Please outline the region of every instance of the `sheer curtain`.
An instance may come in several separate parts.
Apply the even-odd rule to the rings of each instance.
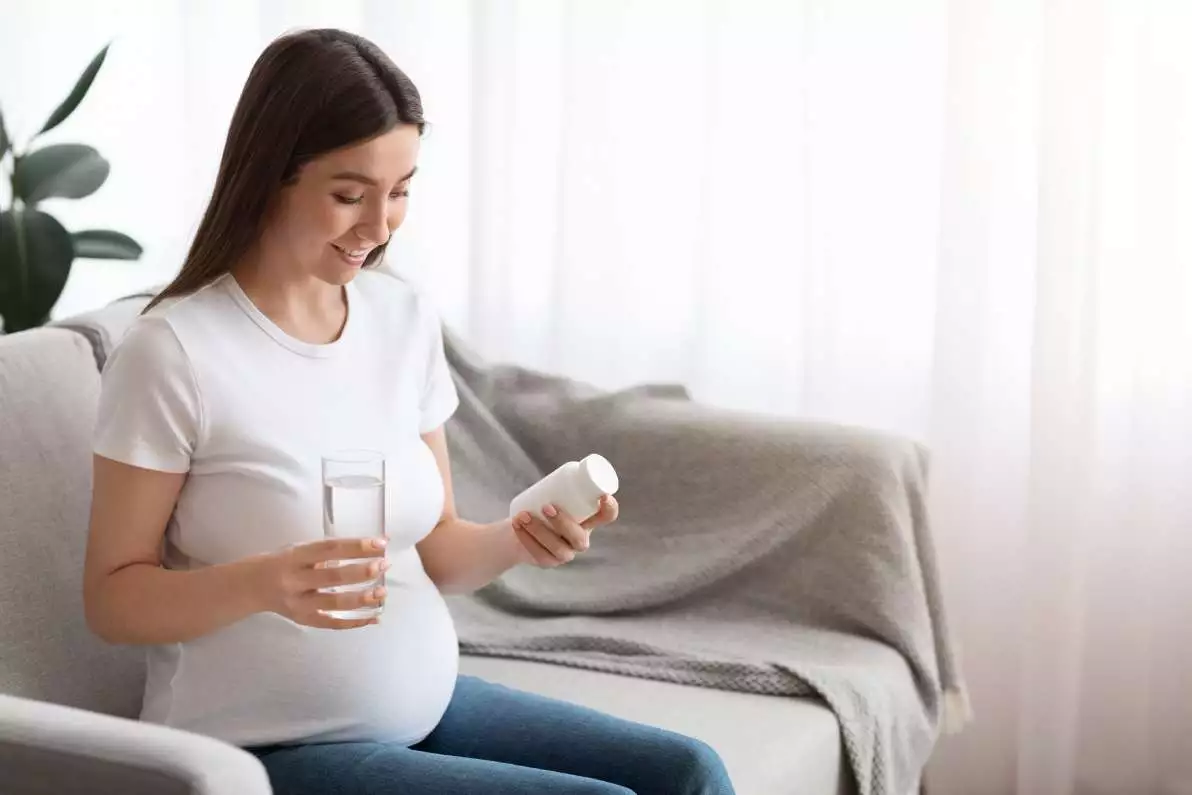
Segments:
[[[941,745],[930,776],[939,793],[1062,795],[1192,793],[1192,592],[1192,357],[1192,58],[1192,6],[1182,0],[569,0],[408,0],[404,2],[114,2],[92,9],[46,0],[35,5],[5,4],[0,31],[0,99],[11,127],[32,130],[107,36],[118,42],[92,97],[58,136],[93,142],[113,160],[113,177],[102,195],[63,211],[63,219],[125,228],[146,243],[145,263],[81,263],[58,310],[61,315],[170,275],[200,212],[239,86],[260,46],[290,26],[335,25],[361,31],[385,47],[421,87],[432,123],[408,221],[393,247],[392,265],[425,284],[448,319],[488,356],[558,371],[614,388],[640,381],[684,381],[701,400],[739,408],[876,426],[921,439],[933,449],[933,510],[953,620],[963,651],[976,720]]]
[[[978,719],[971,732],[943,745],[941,756],[968,793],[1192,793],[1192,598],[1186,575],[1192,570],[1192,252],[1192,63],[1186,55],[1192,8],[1177,2],[966,2],[950,5],[947,130],[943,155],[930,442],[935,450],[935,500]]]

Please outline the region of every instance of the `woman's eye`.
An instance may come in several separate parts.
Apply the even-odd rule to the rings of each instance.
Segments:
[[[397,191],[390,194],[390,199],[395,199],[403,197],[407,197],[410,195],[408,189],[404,189]]]
[[[363,197],[361,196],[353,197],[345,196],[338,194],[333,194],[335,199],[339,202],[346,205],[355,205],[361,203]]]

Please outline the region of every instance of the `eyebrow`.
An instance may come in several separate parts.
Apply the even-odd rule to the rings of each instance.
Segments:
[[[375,187],[379,185],[378,181],[368,176],[358,172],[350,171],[344,171],[332,175],[331,180],[343,180],[359,182],[368,186]],[[414,176],[418,169],[415,166],[411,171],[400,179],[398,183],[406,182]]]

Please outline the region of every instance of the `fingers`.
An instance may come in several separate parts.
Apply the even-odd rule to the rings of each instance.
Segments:
[[[538,542],[540,546],[547,550],[557,563],[566,563],[574,559],[575,551],[564,539],[560,537],[552,527],[535,518],[527,524],[522,524],[522,529],[529,534]]]
[[[546,505],[542,511],[551,530],[567,544],[572,551],[586,551],[589,546],[588,534],[580,524],[562,508],[554,505]]]
[[[317,566],[304,573],[307,586],[311,590],[333,586],[346,585],[368,582],[378,579],[390,566],[390,562],[386,560],[377,560],[371,562],[329,567]]]
[[[597,514],[585,520],[580,526],[585,530],[591,530],[597,527],[610,524],[616,521],[619,515],[619,504],[612,495],[604,495],[600,501],[600,506]]]
[[[387,543],[386,538],[331,538],[300,545],[298,553],[299,559],[306,565],[312,566],[325,561],[380,557],[384,556]]]
[[[555,565],[568,562],[574,558],[575,552],[564,539],[559,537],[552,527],[546,524],[542,520],[524,512],[512,520],[515,531],[519,533],[519,537],[527,537],[536,543],[528,547],[533,555],[540,565]],[[546,561],[539,560],[539,556],[535,554],[539,550],[544,550],[546,554]]]
[[[555,505],[544,506],[539,517],[524,511],[512,519],[515,534],[538,566],[551,567],[571,562],[579,552],[586,551],[590,546],[589,530],[615,521],[619,514],[619,505],[612,495],[605,495],[600,500],[597,513],[583,522],[578,522],[565,510]]]
[[[513,525],[515,534],[523,546],[531,556],[535,564],[541,567],[553,567],[558,565],[562,562],[547,549],[530,533],[524,527],[521,523],[515,520]]]
[[[310,595],[308,604],[314,611],[343,611],[382,606],[388,589],[381,587],[363,589],[358,591],[350,591],[334,593],[323,593],[317,592]]]
[[[308,626],[324,629],[343,630],[359,628],[379,623],[379,617],[355,619],[346,619],[336,618],[319,613],[315,613],[304,623]]]

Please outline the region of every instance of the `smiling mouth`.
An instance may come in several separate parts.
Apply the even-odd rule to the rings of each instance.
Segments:
[[[373,249],[369,248],[350,250],[336,244],[330,244],[347,259],[355,263],[363,261],[368,254]]]

